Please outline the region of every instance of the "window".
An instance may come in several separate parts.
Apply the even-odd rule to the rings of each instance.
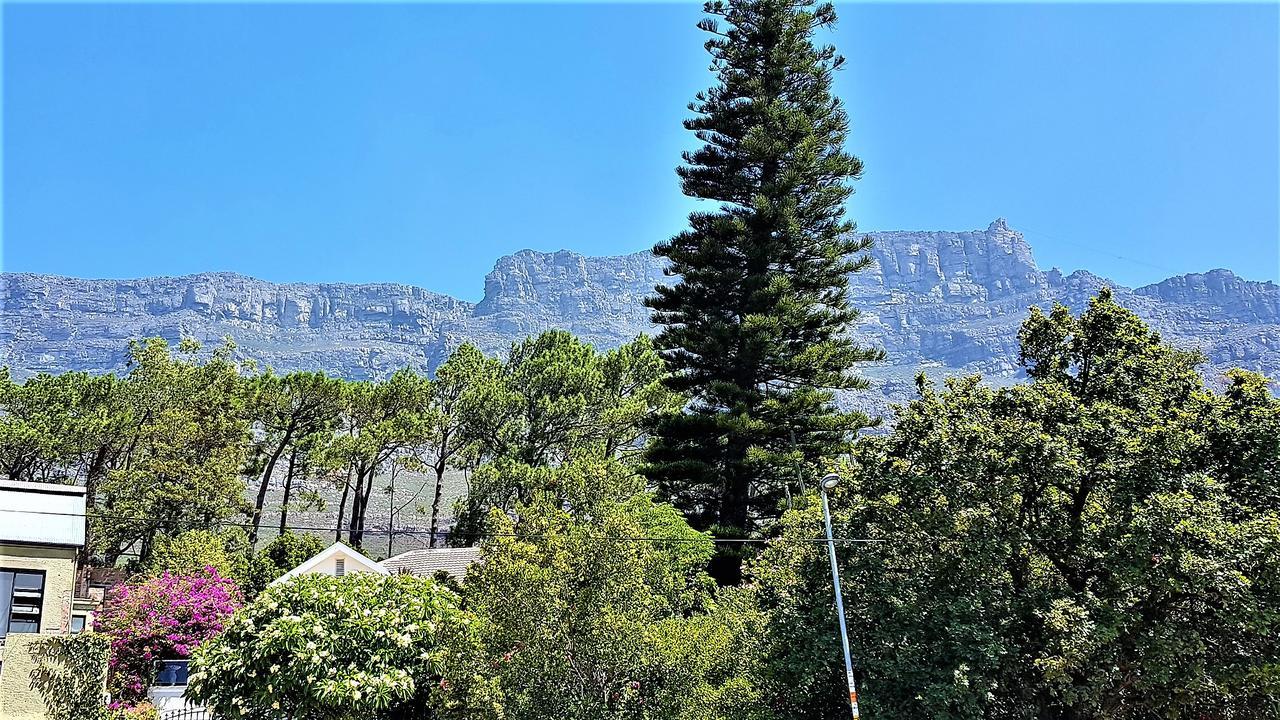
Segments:
[[[0,570],[0,637],[4,637],[7,633],[39,633],[40,625],[45,575],[42,571]]]
[[[345,574],[345,558],[337,558],[335,561],[335,569],[334,573],[335,577],[343,577]]]
[[[86,625],[86,617],[82,615],[76,615],[71,618],[70,630],[72,634],[76,634],[84,632]]]

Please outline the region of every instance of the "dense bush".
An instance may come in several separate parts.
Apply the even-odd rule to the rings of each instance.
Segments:
[[[153,555],[146,568],[148,574],[155,575],[166,573],[173,575],[189,575],[198,574],[211,567],[224,577],[235,579],[238,584],[243,584],[249,564],[250,549],[245,532],[240,528],[232,526],[219,530],[190,530],[172,538],[160,538],[157,542]]]
[[[214,568],[207,568],[203,573],[191,575],[174,575],[165,573],[135,585],[121,585],[109,593],[103,609],[95,621],[95,629],[111,637],[110,686],[113,697],[128,703],[141,700],[153,678],[155,661],[186,658],[201,644],[218,633],[231,615],[242,603],[240,592],[233,581],[223,577]]]
[[[721,603],[705,568],[714,548],[709,536],[692,530],[677,509],[641,494],[622,500],[589,497],[591,492],[631,487],[634,476],[625,467],[577,463],[545,473],[542,481],[554,487],[533,504],[518,506],[515,521],[495,511],[491,526],[494,536],[483,544],[482,562],[469,572],[465,589],[468,606],[481,618],[481,632],[511,717],[529,720],[689,719],[745,717],[752,704],[752,689],[743,679],[744,648],[758,618],[753,612],[731,613],[732,603]]]
[[[252,600],[272,582],[322,551],[327,547],[325,541],[314,535],[287,532],[277,536],[270,541],[247,562],[247,566],[241,586],[247,600]]]
[[[461,608],[458,596],[433,581],[409,575],[384,576],[358,572],[341,578],[311,573],[269,587],[231,619],[223,633],[195,651],[187,695],[222,716],[283,720],[318,720],[337,717],[382,718],[454,718],[476,720],[500,715],[497,693],[477,665],[482,656],[472,615]]]

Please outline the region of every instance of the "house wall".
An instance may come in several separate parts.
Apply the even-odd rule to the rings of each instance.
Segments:
[[[41,633],[65,633],[69,631],[73,596],[75,585],[76,549],[71,547],[47,547],[0,544],[0,568],[8,569],[45,571],[45,578],[40,629]]]
[[[0,652],[0,720],[42,720],[46,717],[42,698],[30,685],[30,672],[36,667],[29,651],[30,645],[40,639],[40,635],[63,634],[69,631],[75,580],[76,549],[67,547],[40,547],[0,544],[0,567],[7,569],[44,571],[45,579],[40,628],[40,634],[9,633]]]
[[[350,574],[358,572],[370,572],[371,570],[364,561],[344,552],[339,552],[332,557],[312,568],[310,572],[316,572],[335,576],[337,560],[341,558],[345,561],[345,573]]]
[[[370,572],[384,575],[389,574],[387,570],[377,563],[350,550],[340,543],[336,543],[325,550],[275,580],[272,584],[283,582],[302,574],[323,574],[332,576],[336,575],[336,564],[339,559],[345,560],[344,574],[352,574],[362,572]]]
[[[40,635],[17,633],[8,635],[3,650],[3,665],[0,669],[0,720],[45,720],[46,716],[44,702],[39,693],[30,687],[30,673],[35,667],[35,663],[30,653],[30,645],[40,639]]]

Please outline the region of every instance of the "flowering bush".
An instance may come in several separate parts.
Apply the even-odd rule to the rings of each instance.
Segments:
[[[356,573],[339,578],[310,573],[270,587],[231,619],[224,632],[194,653],[186,698],[205,704],[219,717],[261,720],[319,720],[342,717],[376,720],[400,718],[484,720],[499,715],[496,689],[481,670],[473,616],[460,607],[460,597],[431,580],[407,575],[390,576]]]
[[[159,720],[159,711],[149,702],[143,702],[132,704],[116,701],[108,707],[105,720]]]
[[[111,636],[110,680],[109,685],[113,697],[127,704],[142,699],[153,676],[155,661],[187,658],[197,646],[219,632],[231,614],[242,605],[241,593],[233,581],[220,575],[215,568],[207,567],[203,573],[190,575],[163,574],[136,585],[122,585],[109,594],[104,609],[95,621],[95,630]]]

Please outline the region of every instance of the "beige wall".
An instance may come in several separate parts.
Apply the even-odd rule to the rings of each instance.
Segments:
[[[35,663],[30,654],[29,646],[41,637],[35,634],[16,633],[8,635],[3,650],[3,666],[0,670],[0,720],[45,720],[46,716],[43,700],[39,693],[30,687],[30,673],[35,667]]]
[[[0,544],[0,568],[22,570],[44,570],[45,579],[40,633],[67,633],[70,627],[71,611],[75,583],[76,548],[23,546],[6,545]]]
[[[0,545],[0,568],[18,570],[44,570],[45,579],[40,634],[62,634],[69,631],[74,590],[76,549],[70,548]],[[45,718],[43,701],[37,692],[31,689],[29,676],[35,664],[29,653],[29,645],[39,639],[35,634],[9,633],[0,655],[0,720],[36,720]]]

